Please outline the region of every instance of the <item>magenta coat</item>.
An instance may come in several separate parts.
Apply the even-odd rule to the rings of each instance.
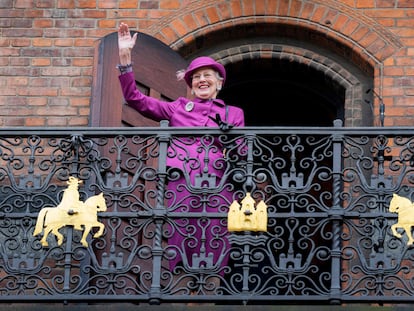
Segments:
[[[215,118],[218,113],[222,119],[235,126],[244,126],[244,113],[242,109],[234,106],[228,106],[227,121],[225,103],[219,99],[207,100],[180,98],[171,102],[164,101],[144,95],[137,89],[134,74],[130,73],[122,74],[119,78],[124,97],[129,106],[133,107],[144,116],[155,121],[168,120],[171,127],[219,127],[209,116]],[[228,255],[220,258],[229,246],[226,238],[227,230],[220,224],[218,219],[213,220],[206,226],[207,230],[201,230],[203,224],[194,219],[188,221],[175,221],[175,235],[169,239],[169,245],[177,251],[177,256],[169,262],[171,269],[181,262],[185,265],[191,265],[204,264],[213,256],[213,260],[207,266],[211,264],[217,268],[225,266],[228,260]],[[215,197],[209,198],[207,207],[200,203],[199,194],[191,194],[186,187],[178,187],[187,184],[184,175],[188,176],[193,186],[197,176],[201,176],[205,159],[204,152],[200,152],[199,147],[202,143],[196,139],[193,143],[184,145],[175,141],[169,148],[169,157],[166,162],[168,166],[178,168],[185,172],[182,178],[168,184],[168,188],[173,190],[180,189],[180,192],[176,191],[176,197],[171,199],[168,206],[169,211],[180,211],[199,212],[205,211],[217,212],[219,206],[231,204],[232,193],[224,189]],[[218,148],[209,148],[209,166],[208,173],[216,177],[216,186],[224,172],[217,167],[213,168],[213,164],[223,157],[223,147],[215,140],[212,144]],[[200,250],[205,248],[208,260],[204,260],[203,254],[200,261]],[[191,163],[183,159],[193,158],[199,160]],[[194,162],[200,164],[193,167]]]

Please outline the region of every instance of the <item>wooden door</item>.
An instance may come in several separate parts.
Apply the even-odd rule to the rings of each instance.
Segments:
[[[91,107],[91,126],[111,127],[128,126],[158,126],[158,123],[141,116],[138,112],[124,104],[123,98],[118,78],[119,73],[116,67],[119,61],[118,52],[117,33],[113,33],[102,39],[96,51],[96,59]],[[137,85],[144,94],[170,101],[186,94],[187,89],[184,81],[177,81],[175,73],[178,70],[186,68],[187,62],[177,53],[160,41],[150,36],[139,32],[136,44],[132,52],[132,58]]]

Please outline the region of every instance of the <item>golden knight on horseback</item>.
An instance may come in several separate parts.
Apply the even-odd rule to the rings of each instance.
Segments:
[[[90,197],[84,202],[80,201],[79,196],[78,188],[81,181],[76,178],[71,176],[67,182],[68,188],[64,190],[62,200],[58,206],[54,207],[48,207],[44,208],[39,212],[33,236],[38,236],[43,230],[43,236],[40,241],[43,246],[48,246],[47,238],[49,233],[53,233],[57,239],[58,245],[63,244],[63,236],[59,231],[60,227],[71,226],[78,230],[83,230],[83,234],[81,240],[82,245],[87,247],[88,243],[86,240],[87,236],[93,227],[98,227],[98,231],[94,234],[94,238],[101,236],[104,230],[104,224],[97,221],[97,212],[106,211],[107,207],[103,193]]]

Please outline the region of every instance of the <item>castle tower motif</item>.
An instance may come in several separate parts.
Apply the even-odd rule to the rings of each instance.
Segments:
[[[245,197],[241,202],[241,206],[236,200],[230,205],[228,216],[228,231],[232,232],[235,231],[260,231],[267,232],[267,206],[262,199],[255,207],[255,201],[248,192]]]

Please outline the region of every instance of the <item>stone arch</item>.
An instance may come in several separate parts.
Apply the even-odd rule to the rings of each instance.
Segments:
[[[174,49],[179,50],[184,46],[192,44],[199,37],[211,32],[240,25],[253,23],[257,24],[290,25],[318,33],[364,55],[376,62],[382,62],[403,46],[397,37],[374,19],[363,14],[359,11],[342,3],[332,0],[295,0],[283,1],[279,0],[271,1],[236,0],[230,1],[205,0],[201,3],[200,1],[192,1],[183,9],[162,19],[157,23],[148,28],[148,34],[157,38]]]

